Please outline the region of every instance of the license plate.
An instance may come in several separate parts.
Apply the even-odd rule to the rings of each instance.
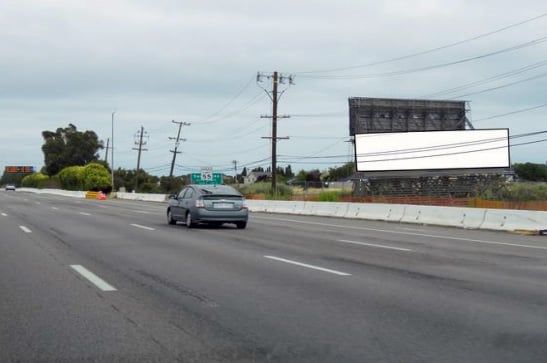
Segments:
[[[220,209],[229,209],[233,208],[233,204],[229,203],[215,203],[214,206],[215,208]]]

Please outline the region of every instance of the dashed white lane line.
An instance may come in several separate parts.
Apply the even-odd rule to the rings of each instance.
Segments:
[[[51,207],[51,209],[55,210],[59,210],[59,208],[57,207]]]
[[[407,251],[412,251],[411,249],[396,247],[384,245],[368,243],[355,241],[347,240],[338,240],[338,242],[365,246],[381,248],[395,250],[409,252]]]
[[[86,212],[79,212],[80,215],[89,216],[91,216],[91,214]]]
[[[28,228],[25,226],[19,226],[20,229],[26,233],[32,233],[32,231]]]
[[[92,283],[101,290],[104,291],[117,291],[117,289],[84,267],[80,265],[70,265],[70,267],[76,271],[81,275]]]
[[[5,213],[1,213],[2,216],[6,217],[9,216]]]
[[[302,263],[299,262],[286,259],[273,256],[264,256],[265,258],[282,262],[295,265],[312,269],[330,273],[342,276],[351,276],[351,274],[321,267]]]
[[[143,229],[153,231],[156,229],[150,227],[144,226],[137,224],[131,224],[131,226],[132,226]]]

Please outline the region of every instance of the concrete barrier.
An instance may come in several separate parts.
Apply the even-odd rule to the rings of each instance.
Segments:
[[[116,198],[120,199],[131,200],[141,201],[154,202],[164,202],[168,200],[168,195],[161,194],[157,194],[133,193],[122,192],[118,192],[114,194],[116,194]]]
[[[348,207],[348,203],[326,202],[306,202],[303,210],[303,214],[322,216],[343,217],[347,214]]]
[[[509,231],[520,230],[533,230],[538,231],[538,234],[547,227],[547,212],[535,211],[509,210],[487,209],[484,222],[480,228],[485,229],[505,230]]]
[[[485,210],[483,209],[452,207],[407,205],[403,217],[399,221],[406,223],[413,223],[435,225],[441,225],[461,228],[474,229],[479,229],[484,222],[485,216]]]
[[[262,212],[321,216],[385,221],[449,226],[461,228],[513,231],[527,231],[533,234],[547,234],[547,212],[539,211],[508,210],[458,207],[447,207],[412,205],[405,205],[374,203],[305,202],[297,201],[247,200],[247,204],[251,212]],[[152,202],[164,202],[169,199],[167,195],[159,194],[125,193],[118,192],[115,197],[122,199]],[[52,189],[19,188],[18,191],[36,193],[52,194],[78,198],[85,198],[87,192],[57,190]]]
[[[22,192],[26,192],[40,194],[48,194],[57,195],[76,198],[85,198],[87,192],[85,191],[70,191],[54,189],[47,189],[27,188],[19,188],[18,191]]]

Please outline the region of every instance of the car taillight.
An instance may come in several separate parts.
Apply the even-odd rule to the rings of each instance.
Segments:
[[[242,203],[241,209],[248,209],[248,207],[247,202],[245,198],[243,198]]]
[[[195,202],[195,207],[198,208],[203,208],[205,207],[203,199],[196,199]]]

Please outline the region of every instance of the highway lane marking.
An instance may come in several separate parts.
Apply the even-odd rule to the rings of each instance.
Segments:
[[[415,228],[399,227],[395,229],[398,229],[396,230],[412,231],[416,232],[417,231],[422,231],[422,229]]]
[[[144,214],[152,214],[150,212],[144,211],[134,211],[135,213]]]
[[[262,220],[273,220],[290,222],[304,224],[323,226],[357,230],[372,231],[386,233],[424,237],[452,240],[456,240],[476,243],[496,245],[500,245],[518,247],[536,249],[547,250],[547,247],[522,244],[509,243],[503,242],[490,241],[475,239],[471,239],[460,237],[456,237],[437,235],[417,233],[399,231],[379,229],[364,227],[345,226],[333,224],[313,222],[299,221],[290,219],[274,218],[261,218],[253,217],[253,219]]]
[[[32,231],[28,228],[25,226],[19,226],[20,229],[26,233],[32,233]]]
[[[341,242],[351,244],[366,246],[396,250],[409,252],[407,251],[412,251],[411,249],[396,247],[384,245],[368,243],[355,241],[347,240],[338,240],[338,242]]]
[[[328,269],[317,266],[306,264],[299,262],[286,259],[273,256],[266,256],[265,254],[264,258],[265,258],[282,262],[295,265],[312,269],[330,273],[342,276],[351,276],[351,274],[330,269]]]
[[[92,283],[97,287],[103,291],[117,291],[117,289],[84,267],[80,265],[70,265],[70,267],[76,271],[85,278]]]
[[[137,224],[131,224],[131,226],[132,226],[143,229],[153,231],[156,229],[150,227],[144,226]]]
[[[5,213],[1,213],[2,216],[6,217],[9,216]]]
[[[59,210],[59,208],[55,207],[51,207],[51,209],[55,210]]]
[[[89,216],[91,216],[91,214],[86,212],[79,212],[80,215]]]

